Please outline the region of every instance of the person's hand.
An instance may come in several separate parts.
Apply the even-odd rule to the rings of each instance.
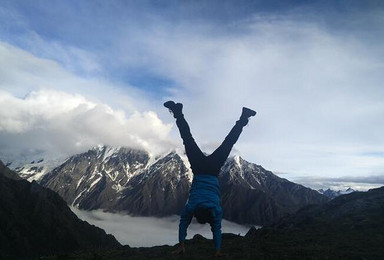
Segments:
[[[184,242],[180,242],[182,243],[179,243],[177,249],[173,251],[172,252],[173,255],[176,255],[185,253],[185,249]]]
[[[224,254],[219,251],[221,250],[216,250],[215,253],[214,257],[216,258],[220,258],[227,257],[227,254]]]

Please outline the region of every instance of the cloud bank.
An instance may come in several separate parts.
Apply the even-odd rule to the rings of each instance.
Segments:
[[[9,153],[15,152],[36,153],[43,151],[55,154],[58,150],[65,155],[69,155],[86,150],[98,144],[105,144],[113,146],[124,146],[143,149],[155,153],[162,151],[170,147],[168,136],[171,126],[162,122],[154,111],[136,112],[128,116],[121,110],[116,110],[105,104],[91,102],[81,95],[75,95],[52,90],[41,90],[33,91],[24,98],[18,98],[4,91],[0,91],[0,140],[3,154],[5,149]]]
[[[320,189],[326,189],[330,188],[337,191],[340,190],[345,190],[350,187],[356,190],[361,191],[366,191],[370,189],[379,187],[384,185],[384,175],[383,174],[379,175],[366,176],[352,177],[347,176],[341,177],[330,177],[322,176],[324,177],[308,176],[301,177],[299,176],[293,177],[294,181],[317,190]]]
[[[27,52],[0,41],[0,150],[0,155],[3,160],[10,160],[35,157],[44,157],[67,156],[84,151],[99,144],[104,144],[114,146],[123,146],[144,149],[152,153],[157,153],[169,150],[174,145],[169,138],[169,133],[172,125],[164,123],[149,105],[150,101],[144,97],[140,91],[128,87],[124,93],[119,87],[99,77],[81,77],[66,70],[57,62],[37,57]]]
[[[72,210],[79,218],[104,229],[108,233],[112,234],[121,244],[136,247],[148,247],[160,245],[174,245],[178,243],[178,231],[179,217],[176,216],[160,218],[148,217],[134,217],[127,215],[107,213],[100,210],[90,211],[84,211],[71,207]],[[212,234],[209,225],[201,225],[196,222],[192,222],[188,229],[187,239],[191,239],[196,234],[200,234],[207,238],[212,239]],[[222,222],[222,232],[244,235],[248,232],[250,226],[244,226],[224,220]]]

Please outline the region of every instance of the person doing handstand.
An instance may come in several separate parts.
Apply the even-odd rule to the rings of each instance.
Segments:
[[[173,115],[177,124],[194,177],[192,183],[189,194],[189,198],[183,211],[180,218],[179,229],[179,241],[178,248],[172,253],[176,254],[185,252],[184,242],[187,234],[187,229],[193,217],[201,224],[209,223],[212,231],[215,248],[215,255],[220,257],[221,239],[221,233],[222,209],[220,205],[220,192],[218,178],[221,168],[228,157],[233,146],[238,139],[244,126],[247,125],[249,118],[257,113],[249,108],[243,107],[241,116],[229,133],[221,145],[210,155],[205,155],[200,149],[193,138],[188,124],[186,121],[182,112],[183,105],[172,101],[168,101],[163,104]]]

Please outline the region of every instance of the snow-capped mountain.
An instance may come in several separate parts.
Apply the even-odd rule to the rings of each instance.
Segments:
[[[65,162],[48,173],[41,180],[41,184],[59,193],[67,203],[82,209],[104,209],[110,211],[123,211],[134,215],[149,216],[162,216],[181,213],[186,201],[193,176],[185,155],[179,151],[174,151],[155,158],[144,151],[120,147],[116,148],[100,146],[83,153],[70,157]],[[247,162],[238,156],[228,159],[223,167],[219,176],[224,214],[224,218],[241,223],[259,224],[263,225],[269,223],[286,214],[291,213],[308,204],[315,204],[327,201],[326,197],[313,190],[280,178],[258,165]]]
[[[192,179],[192,173],[185,165],[183,156],[174,152],[161,157],[153,158],[146,151],[117,147],[99,146],[85,153],[73,156],[49,173],[41,180],[41,184],[57,192],[70,204],[79,208],[88,210],[101,208],[112,211],[126,211],[136,215],[168,215],[178,213],[174,211],[184,205],[189,186]]]
[[[7,155],[1,154],[1,158],[5,163],[6,167],[9,167],[9,169],[18,173],[20,177],[29,181],[30,182],[35,181],[40,182],[43,176],[58,166],[65,162],[66,158],[61,155],[51,155],[43,153],[38,155],[39,156],[33,155],[18,157],[8,157]]]
[[[323,189],[318,190],[319,193],[324,195],[331,199],[335,198],[342,195],[349,194],[356,191],[350,187],[345,190],[340,190],[336,191],[329,188],[327,190],[323,190]]]
[[[15,167],[11,167],[15,165],[11,165],[13,164],[7,165],[15,171],[24,179],[26,179],[31,182],[34,181],[40,182],[44,175],[51,171],[58,166],[62,164],[65,160],[61,159],[49,160],[45,160],[44,158],[40,158],[24,164],[19,164],[19,165]]]

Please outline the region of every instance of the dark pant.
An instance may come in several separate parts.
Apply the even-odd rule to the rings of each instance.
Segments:
[[[223,142],[212,154],[208,156],[204,155],[196,143],[191,134],[189,126],[184,117],[185,116],[181,116],[176,119],[176,123],[179,129],[181,137],[183,141],[188,159],[191,165],[192,170],[194,174],[206,174],[218,176],[221,168],[225,162],[228,157],[233,146],[238,139],[242,131],[242,129],[247,123],[247,122],[239,120],[231,130]]]

